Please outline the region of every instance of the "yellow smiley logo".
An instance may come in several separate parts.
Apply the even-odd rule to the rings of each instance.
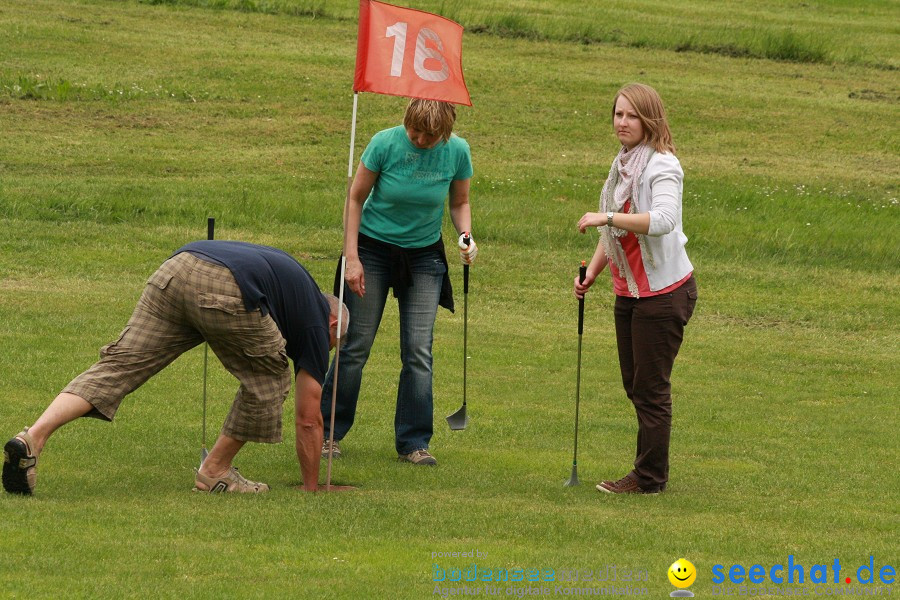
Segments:
[[[680,558],[669,567],[668,572],[668,577],[673,586],[680,588],[687,588],[695,581],[697,572],[693,564],[684,558]]]

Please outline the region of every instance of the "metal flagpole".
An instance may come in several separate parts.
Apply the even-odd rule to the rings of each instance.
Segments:
[[[348,161],[347,190],[343,214],[343,241],[341,259],[339,285],[339,302],[333,382],[329,432],[329,449],[327,465],[326,486],[326,491],[330,491],[334,441],[334,430],[336,403],[336,398],[338,387],[339,361],[341,347],[345,272],[346,265],[347,220],[353,173],[353,164],[355,149],[355,137],[357,117],[358,97],[358,92],[354,92],[353,100],[351,134],[349,157]]]

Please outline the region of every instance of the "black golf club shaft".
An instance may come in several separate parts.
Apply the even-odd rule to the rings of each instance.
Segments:
[[[202,432],[202,439],[201,462],[205,459],[207,453],[206,444],[207,437],[206,434],[206,415],[207,393],[207,377],[208,355],[208,343],[204,342],[204,354],[203,377],[203,399]],[[210,216],[207,223],[208,229],[208,240],[214,240],[215,218]]]
[[[578,429],[579,419],[580,391],[580,378],[582,345],[583,324],[584,316],[584,299],[583,297],[579,299],[578,334],[577,370],[576,385],[576,402],[575,425],[574,447],[573,458],[573,471],[577,466]],[[579,270],[579,282],[583,284],[586,277],[586,270],[585,261],[583,261]]]
[[[463,271],[464,287],[464,329],[463,352],[463,400],[461,408],[446,417],[447,423],[452,431],[464,430],[468,423],[468,416],[466,412],[467,400],[467,341],[468,319],[469,264],[465,263],[464,257]],[[471,238],[468,232],[463,232],[460,244],[460,249],[468,249],[471,243]]]
[[[464,264],[463,268],[464,290],[464,340],[463,373],[463,407],[466,407],[467,391],[466,379],[467,373],[467,313],[469,285],[469,264]],[[471,239],[468,235],[462,239],[468,248]]]

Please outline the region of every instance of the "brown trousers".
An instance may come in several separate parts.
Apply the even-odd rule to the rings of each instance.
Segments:
[[[684,329],[691,317],[697,300],[697,284],[692,277],[673,292],[640,299],[617,296],[614,309],[619,361],[624,388],[636,411],[638,423],[637,447],[633,470],[629,474],[645,492],[664,489],[668,479],[672,410],[670,378],[674,362],[682,342]]]

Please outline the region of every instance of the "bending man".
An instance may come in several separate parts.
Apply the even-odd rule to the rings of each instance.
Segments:
[[[282,405],[292,386],[288,358],[293,361],[296,384],[296,448],[305,490],[316,491],[322,441],[321,388],[337,333],[338,299],[322,294],[310,274],[289,254],[274,248],[230,241],[197,241],[180,248],[149,279],[128,323],[117,340],[101,349],[99,361],[68,384],[33,425],[5,444],[2,483],[8,493],[30,494],[34,491],[37,459],[51,433],[82,415],[111,421],[123,398],[188,350],[206,341],[227,369],[241,384],[217,441],[196,474],[195,488],[211,492],[266,492],[269,486],[243,478],[231,463],[246,442],[275,443],[282,440]],[[345,306],[342,328],[350,321]]]

